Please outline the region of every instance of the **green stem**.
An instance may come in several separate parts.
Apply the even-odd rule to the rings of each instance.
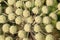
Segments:
[[[27,34],[27,39],[29,35],[29,31]]]
[[[0,15],[2,12],[2,7],[0,3]]]
[[[58,10],[55,10],[57,11],[54,11],[55,14]]]
[[[9,6],[7,2],[4,0],[2,1]]]
[[[43,16],[45,14],[41,13],[40,16]]]

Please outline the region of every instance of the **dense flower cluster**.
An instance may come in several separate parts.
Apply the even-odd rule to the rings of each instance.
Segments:
[[[57,16],[60,12],[60,3],[57,2],[57,0],[0,0],[0,4],[1,2],[0,6],[0,40],[58,40],[59,38],[57,37],[60,37],[59,35],[57,35],[57,34],[60,34],[58,32],[56,33],[57,29],[58,30],[60,31],[60,24],[59,17]],[[5,3],[4,9],[2,6],[1,8],[2,4],[3,3]],[[55,34],[56,35],[58,36],[55,37]]]

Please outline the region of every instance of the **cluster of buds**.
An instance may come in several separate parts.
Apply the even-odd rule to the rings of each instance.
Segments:
[[[60,32],[60,21],[58,15],[60,16],[59,13],[60,15],[60,3],[57,2],[57,0],[0,0],[0,31],[1,29],[0,33],[1,31],[0,36],[0,40],[58,40],[59,38],[57,37],[60,37],[58,32],[57,31],[58,29]],[[6,5],[2,6],[2,4],[3,3]],[[56,35],[55,31],[56,32],[58,33]]]

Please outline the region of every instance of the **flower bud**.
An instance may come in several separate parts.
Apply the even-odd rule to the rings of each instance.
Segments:
[[[27,18],[26,21],[26,22],[31,24],[32,22],[33,24],[33,20],[34,20],[32,16],[31,16]]]
[[[10,20],[14,20],[16,15],[14,13],[10,13],[8,16],[9,21]]]
[[[23,40],[29,40],[29,38],[23,38]]]
[[[18,15],[22,16],[23,12],[23,10],[18,8],[19,9],[16,9],[15,13]]]
[[[24,25],[24,29],[26,32],[30,32],[31,30],[31,25],[30,24],[26,24]]]
[[[45,14],[48,14],[48,7],[47,6],[43,6],[42,8],[42,12]]]
[[[30,16],[30,13],[26,8],[23,12],[23,16],[26,17]]]
[[[10,6],[5,9],[6,14],[9,14],[13,12],[13,8]]]
[[[53,25],[49,24],[47,26],[46,24],[45,30],[49,33],[53,32],[53,28],[54,29]]]
[[[43,23],[46,24],[50,24],[51,23],[51,19],[47,16],[43,17]]]
[[[60,10],[60,2],[57,6],[58,10]]]
[[[17,27],[13,25],[13,26],[10,27],[10,33],[12,34],[16,34],[17,32]]]
[[[11,5],[12,5],[17,1],[15,0],[8,0],[8,4]]]
[[[56,27],[59,31],[60,29],[60,22],[59,20],[56,24]]]
[[[2,15],[0,15],[0,23],[6,23],[6,16]]]
[[[4,39],[6,40],[13,40],[13,38],[9,36]]]
[[[16,4],[17,9],[18,7],[22,7],[23,5],[22,1],[17,1]]]
[[[8,33],[9,31],[10,25],[8,24],[4,24],[2,27],[2,29],[4,33]]]
[[[0,35],[0,40],[5,40],[5,36],[4,35]]]
[[[36,7],[35,6],[32,10],[33,13],[37,15],[39,11],[40,10]]]
[[[29,1],[28,0],[25,4],[26,7],[29,8],[32,6],[31,2]]]
[[[53,35],[49,34],[48,34],[45,39],[46,40],[55,40]]]
[[[44,40],[44,35],[40,33],[38,33],[35,35],[35,39],[38,40]]]
[[[18,37],[23,38],[27,37],[26,36],[26,32],[22,30],[19,30],[18,33]]]
[[[40,25],[36,24],[34,26],[34,31],[36,32],[40,32],[41,30],[41,29]]]
[[[53,13],[50,13],[49,15],[52,19],[57,20],[57,14]]]
[[[39,0],[35,0],[35,6],[40,7],[41,7],[42,3],[42,0],[37,1]]]
[[[52,6],[54,2],[54,0],[46,0],[46,5],[48,6]]]
[[[19,15],[15,20],[16,25],[17,24],[21,24],[22,23],[22,19]]]
[[[35,22],[38,23],[42,23],[42,18],[40,16],[36,16],[35,18]]]

